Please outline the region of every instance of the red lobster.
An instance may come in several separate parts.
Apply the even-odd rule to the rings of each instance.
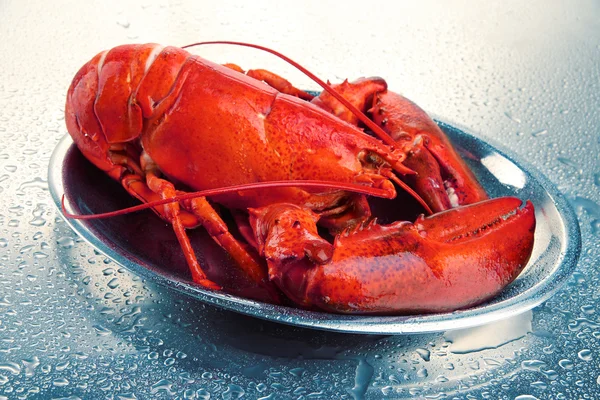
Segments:
[[[521,201],[513,198],[490,199],[437,125],[415,104],[388,90],[383,78],[369,78],[339,85],[320,84],[326,89],[318,98],[297,89],[284,79],[263,69],[245,72],[234,64],[218,65],[179,48],[150,44],[121,46],[99,53],[80,69],[69,88],[65,110],[67,129],[84,156],[172,225],[186,257],[194,281],[205,288],[220,289],[202,272],[185,230],[202,225],[253,281],[269,292],[274,302],[279,302],[280,292],[300,307],[346,313],[404,313],[449,311],[478,304],[496,295],[522,271],[532,252],[535,221],[532,203],[521,208]],[[372,219],[367,195],[393,199],[397,193],[393,182],[410,192],[432,216],[380,226]],[[232,210],[243,240],[232,233],[215,208],[215,203]],[[317,224],[335,235],[333,241],[326,240],[317,230]],[[185,196],[183,188],[204,192]]]

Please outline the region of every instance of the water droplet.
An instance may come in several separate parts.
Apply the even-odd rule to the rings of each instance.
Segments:
[[[371,381],[374,372],[374,368],[363,358],[359,358],[355,373],[355,383],[353,388],[347,391],[355,400],[364,398],[366,392],[369,384]]]
[[[430,361],[430,356],[431,354],[429,350],[422,348],[417,348],[415,351],[419,354],[424,361]]]
[[[173,383],[166,379],[162,379],[152,385],[151,388],[151,394],[155,394],[162,391],[163,392],[167,392],[165,393],[172,396],[176,394],[172,389]]]
[[[600,328],[600,323],[594,321],[587,318],[576,318],[573,322],[568,323],[568,329],[572,331],[578,331],[587,327],[594,329],[599,328]]]
[[[53,385],[59,387],[63,387],[69,385],[70,382],[65,378],[58,378],[53,381]]]
[[[119,282],[118,278],[112,278],[107,284],[107,286],[111,289],[115,289],[119,286]]]
[[[20,254],[23,254],[29,251],[36,246],[34,245],[27,245],[25,246],[24,246],[19,250]]]
[[[43,259],[49,257],[49,255],[45,253],[40,251],[37,251],[33,253],[33,257],[36,259]]]
[[[4,248],[8,246],[8,240],[4,238],[1,238],[0,241],[0,248]]]
[[[537,382],[533,382],[529,385],[537,389],[544,390],[548,387],[548,384],[544,382],[540,381],[535,381]]]
[[[444,363],[444,368],[448,370],[454,370],[455,368],[454,364],[452,363],[446,363],[445,365]]]
[[[32,377],[34,374],[35,370],[40,364],[39,357],[35,356],[29,359],[23,359],[22,362],[25,368],[25,376],[28,377]]]
[[[256,385],[256,389],[257,391],[262,393],[263,392],[268,388],[266,384],[262,383],[258,383],[260,384]]]
[[[590,304],[586,305],[584,305],[580,307],[581,311],[586,314],[590,315],[595,313],[595,306]]]
[[[544,376],[548,379],[552,381],[557,380],[559,376],[558,372],[554,370],[550,369],[550,370],[541,371]]]
[[[170,366],[174,364],[175,363],[175,359],[171,357],[167,358],[164,362],[165,367],[166,366]]]
[[[201,388],[196,391],[196,395],[198,399],[199,400],[209,400],[211,396],[209,391],[205,390],[207,389]]]
[[[593,176],[593,181],[596,186],[600,187],[600,173],[595,173]]]
[[[233,400],[240,399],[243,395],[244,397],[245,392],[243,388],[237,385],[233,384],[229,384],[227,389],[222,395],[223,399],[226,400]]]
[[[568,158],[564,157],[557,157],[557,160],[561,163],[569,167],[580,170],[579,169],[580,167],[579,166],[576,162]]]
[[[0,371],[7,371],[14,375],[18,375],[21,371],[21,367],[17,363],[11,362],[3,362],[1,363],[0,364]]]
[[[544,130],[537,131],[532,133],[533,138],[534,137],[538,137],[541,136],[546,135],[548,134],[548,130],[544,129]]]
[[[93,327],[98,335],[101,336],[106,336],[111,334],[111,330],[110,330],[105,327],[101,325],[97,324],[98,325],[94,325]]]
[[[586,361],[590,361],[592,358],[592,352],[588,349],[583,349],[578,353],[578,357],[582,360]]]
[[[515,400],[539,400],[538,398],[532,395],[528,395],[526,394],[524,395],[520,395],[516,397],[515,396]]]
[[[72,237],[66,236],[65,236],[58,239],[57,242],[58,245],[63,248],[68,249],[73,247],[75,243]]]
[[[591,221],[591,226],[592,234],[600,236],[600,219],[596,219]]]
[[[573,362],[567,359],[563,359],[558,362],[558,363],[560,367],[566,370],[571,370],[574,366]]]
[[[500,361],[490,358],[484,358],[483,361],[484,361],[486,365],[491,366],[500,366],[502,365]]]
[[[514,117],[511,113],[507,112],[505,112],[505,116],[506,116],[511,120],[515,122],[520,124],[522,122],[521,119]]]
[[[538,360],[526,360],[521,363],[522,368],[526,370],[537,371],[539,372],[542,368],[546,366],[546,363],[542,361]]]
[[[57,363],[55,367],[56,371],[63,371],[69,367],[70,366],[70,362],[68,361],[63,362]]]
[[[21,184],[17,190],[17,194],[18,193],[23,195],[26,194],[26,190],[33,189],[41,190],[43,191],[47,191],[48,189],[48,185],[47,181],[41,178],[37,177],[33,179],[34,180],[24,182]]]
[[[46,222],[45,218],[43,218],[46,206],[45,204],[38,203],[36,207],[33,211],[32,213],[34,218],[29,222],[30,225],[35,226],[43,226]]]
[[[128,20],[124,18],[121,18],[117,20],[116,23],[126,29],[130,27],[130,22]]]

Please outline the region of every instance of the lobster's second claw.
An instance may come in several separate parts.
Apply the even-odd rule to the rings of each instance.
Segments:
[[[436,201],[428,202],[434,212],[442,211],[452,206],[471,204],[488,199],[487,194],[465,162],[458,154],[445,134],[427,113],[413,102],[398,94],[388,90],[376,93],[373,97],[372,118],[379,125],[397,142],[402,145],[408,153],[406,165],[417,173],[417,178],[416,186],[422,186],[426,192],[418,192],[424,197],[438,197]],[[434,185],[426,182],[429,178],[441,174],[442,179],[437,179]],[[448,196],[439,190],[440,182],[446,190],[450,192]],[[423,144],[422,148],[415,148],[414,143]],[[432,169],[432,159],[438,166]]]
[[[533,206],[529,202],[521,209],[519,199],[501,198],[459,208],[425,218],[419,218],[416,223],[398,222],[386,226],[371,224],[337,235],[331,255],[317,262],[310,257],[297,254],[293,257],[268,257],[270,276],[285,294],[300,305],[340,313],[396,313],[447,312],[475,305],[493,297],[517,277],[527,263],[532,252],[535,221]],[[270,242],[279,246],[299,246],[299,242],[287,243],[274,233],[272,226],[261,232],[266,249]],[[277,218],[279,229],[292,229],[283,227],[284,219]],[[295,229],[308,229],[308,224]]]

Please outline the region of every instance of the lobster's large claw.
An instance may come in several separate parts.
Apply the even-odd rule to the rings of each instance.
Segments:
[[[345,81],[341,84],[331,86],[356,108],[371,115],[372,120],[384,130],[407,155],[402,165],[415,173],[406,176],[404,180],[417,192],[434,212],[442,211],[461,205],[472,204],[489,198],[486,192],[440,128],[427,114],[424,110],[408,99],[387,89],[387,85],[383,79],[377,77],[361,78],[352,82]],[[347,122],[357,126],[358,118],[325,90],[317,97],[313,99],[312,103],[330,112]]]
[[[302,306],[343,313],[404,313],[445,312],[476,305],[493,297],[518,276],[527,263],[532,252],[535,226],[534,208],[530,202],[520,209],[521,201],[515,198],[500,198],[454,209],[425,218],[421,217],[414,223],[399,222],[384,226],[373,224],[337,236],[334,245],[315,238],[317,228],[301,215],[306,211],[292,205],[282,213],[271,213],[267,219],[254,219],[253,226],[258,236],[262,235],[263,251],[268,261],[271,278],[289,298]],[[311,250],[309,255],[301,251],[301,231],[309,232]],[[289,223],[289,228],[297,233],[293,241],[287,242],[281,234]],[[277,249],[278,253],[269,253],[269,249]],[[315,259],[314,254],[321,254],[321,259]],[[286,247],[297,251],[281,251]]]
[[[407,158],[403,164],[415,171],[415,175],[409,178],[415,188],[429,204],[435,213],[460,205],[472,204],[489,198],[487,194],[438,125],[417,105],[399,94],[389,91],[375,93],[373,99],[372,118],[379,125],[397,142],[404,147],[407,153]]]

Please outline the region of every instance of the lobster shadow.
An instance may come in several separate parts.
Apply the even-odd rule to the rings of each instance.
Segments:
[[[302,365],[309,368],[320,361],[336,361],[337,363],[350,360],[349,367],[354,369],[356,360],[381,349],[382,344],[410,353],[440,338],[441,334],[403,335],[378,335],[343,333],[310,329],[283,324],[245,315],[219,308],[170,290],[149,284],[150,289],[160,294],[161,301],[153,313],[147,315],[144,325],[156,327],[168,334],[162,337],[165,346],[176,348],[188,354],[192,354],[199,360],[188,365],[192,369],[198,368],[197,363],[230,370],[240,368],[242,373],[248,376],[248,369],[252,370],[266,366],[277,368],[287,366]],[[174,304],[180,311],[174,314]]]

